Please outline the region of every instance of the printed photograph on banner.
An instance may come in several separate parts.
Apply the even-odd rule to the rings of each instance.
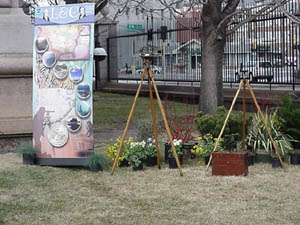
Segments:
[[[82,108],[79,112],[79,117],[76,107],[76,93],[62,88],[53,88],[51,89],[38,89],[38,108],[33,117],[33,130],[34,128],[33,139],[34,144],[40,151],[40,157],[51,158],[56,157],[60,158],[75,157],[79,157],[92,151],[93,151],[93,138],[91,130],[92,122],[87,118],[91,112],[88,102],[79,102],[82,104]]]
[[[35,50],[39,58],[39,54],[43,54],[43,62],[46,67],[52,67],[55,61],[70,60],[90,60],[90,25],[86,24],[82,24],[78,25],[70,25],[48,26],[37,26],[37,32],[35,42]]]

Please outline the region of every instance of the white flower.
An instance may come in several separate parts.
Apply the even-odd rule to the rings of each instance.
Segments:
[[[144,140],[139,144],[144,148],[146,144],[146,142]]]
[[[181,144],[182,142],[182,140],[180,138],[179,140],[175,139],[173,141],[174,146],[177,146]]]

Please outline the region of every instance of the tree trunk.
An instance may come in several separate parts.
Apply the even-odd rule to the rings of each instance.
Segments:
[[[215,29],[211,26],[202,29],[207,30],[209,34],[202,37],[202,44],[203,42],[202,51],[202,57],[201,78],[200,101],[200,110],[206,113],[215,113],[218,105],[219,106],[223,105],[223,81],[222,77],[223,57],[224,51],[225,41],[221,40],[217,40]],[[225,37],[222,38],[225,39]]]
[[[218,0],[208,0],[208,4],[204,4],[201,17],[202,21],[202,30],[201,34],[202,44],[202,58],[201,77],[200,100],[200,110],[206,113],[212,114],[216,112],[218,106],[224,105],[223,98],[223,77],[222,73],[223,69],[223,61],[224,49],[226,41],[226,31],[227,21],[222,23],[218,29],[219,23],[223,20],[225,16],[233,12],[236,8],[240,0],[234,0],[228,1],[227,5],[222,8],[222,1]]]

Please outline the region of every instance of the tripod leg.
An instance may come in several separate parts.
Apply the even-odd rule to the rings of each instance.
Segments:
[[[243,151],[246,151],[246,80],[243,79],[243,128],[242,135],[243,133],[242,142],[242,147]]]
[[[256,98],[252,89],[248,81],[246,81],[246,83],[252,97],[256,107],[258,111],[262,121],[264,125],[270,139],[275,150],[275,153],[280,161],[281,164],[283,169],[286,170],[285,166],[284,165],[278,150],[278,146],[277,145],[272,137],[271,133],[268,127],[263,114],[260,108],[260,107],[257,102]]]
[[[142,75],[141,81],[138,87],[131,110],[128,118],[126,126],[124,130],[123,135],[121,139],[120,145],[115,159],[114,162],[111,174],[112,176],[114,173],[115,168],[117,165],[120,154],[120,152],[123,146],[124,142],[132,117],[136,104],[142,85],[146,72],[146,69],[145,69]]]
[[[233,100],[232,104],[226,117],[222,128],[220,133],[218,137],[213,150],[210,156],[210,158],[206,168],[207,171],[209,167],[212,159],[212,154],[215,150],[216,151],[218,145],[221,137],[222,136],[224,131],[229,118],[235,104],[237,98],[239,94],[241,87],[243,83],[243,80],[241,80],[237,91]]]
[[[148,76],[148,84],[149,90],[150,102],[152,114],[153,129],[154,133],[155,143],[157,155],[157,164],[159,169],[161,168],[160,163],[160,152],[158,144],[157,124],[156,121],[156,115],[154,107],[153,95],[151,81],[150,77],[152,77],[152,73],[149,69]]]
[[[151,80],[152,80],[152,84],[154,88],[156,95],[158,104],[161,114],[163,118],[164,123],[170,143],[172,147],[173,154],[175,158],[177,166],[179,170],[180,175],[183,176],[182,170],[180,164],[173,141],[171,133],[166,117],[161,101],[156,84],[154,79],[152,75]]]

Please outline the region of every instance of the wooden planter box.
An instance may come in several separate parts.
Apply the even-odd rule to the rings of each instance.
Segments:
[[[247,175],[248,171],[248,152],[213,152],[212,157],[212,175],[230,176],[235,175],[233,176],[243,175]]]

